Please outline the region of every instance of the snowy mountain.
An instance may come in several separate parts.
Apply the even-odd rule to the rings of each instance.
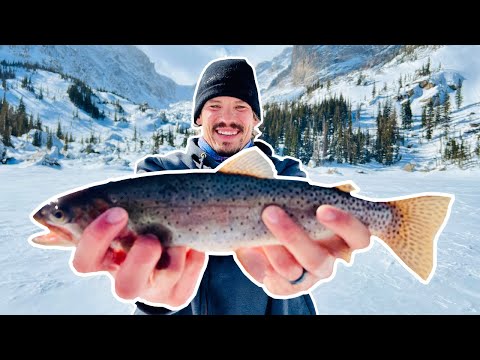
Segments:
[[[317,104],[325,99],[342,96],[350,103],[355,116],[353,128],[369,128],[373,133],[376,129],[376,117],[378,113],[379,105],[384,106],[387,101],[393,103],[398,116],[397,124],[400,128],[402,107],[408,99],[413,114],[413,128],[405,133],[407,144],[403,151],[403,163],[421,164],[428,168],[436,167],[438,163],[439,153],[445,149],[445,138],[442,126],[434,126],[431,141],[425,141],[426,128],[421,125],[423,109],[432,101],[439,110],[443,107],[448,94],[450,106],[449,138],[461,139],[473,154],[478,149],[480,130],[480,79],[478,73],[480,66],[480,46],[451,45],[447,46],[407,46],[345,45],[340,46],[327,45],[323,46],[293,46],[289,59],[279,57],[266,66],[257,69],[259,81],[264,81],[267,73],[278,67],[283,69],[267,86],[263,85],[262,96],[264,104],[291,100],[312,105]],[[462,99],[458,104],[459,94]]]
[[[282,77],[283,74],[288,74],[289,67],[291,63],[292,53],[292,48],[288,47],[283,50],[282,53],[275,57],[270,61],[266,61],[259,63],[256,67],[256,71],[257,79],[260,91],[263,92],[271,86],[275,86]]]
[[[118,94],[91,87],[54,71],[39,69],[29,69],[22,66],[5,66],[13,74],[5,81],[6,91],[0,87],[0,97],[8,103],[3,112],[10,111],[11,145],[7,146],[5,137],[0,136],[0,145],[3,141],[0,153],[0,160],[8,164],[20,163],[24,166],[35,164],[49,165],[60,164],[61,160],[80,159],[84,165],[97,162],[123,164],[131,169],[135,160],[144,155],[164,149],[168,151],[180,146],[189,134],[184,134],[190,126],[191,102],[178,101],[164,107],[154,108],[143,102],[137,103]],[[96,116],[80,103],[76,103],[71,88],[90,90],[91,107],[100,115]],[[21,116],[25,116],[27,123],[42,123],[25,133],[14,134]],[[0,119],[0,126],[5,127],[5,114]],[[23,106],[25,115],[19,113]],[[83,92],[82,98],[87,98]],[[50,136],[51,143],[47,144]]]
[[[159,74],[155,70],[154,65],[144,53],[135,46],[123,45],[0,45],[0,59],[9,62],[20,62],[37,63],[62,73],[70,75],[83,81],[92,87],[120,94],[134,102],[140,103],[147,102],[150,106],[157,107],[166,106],[171,103],[183,100],[190,100],[194,91],[193,87],[177,85],[173,80]]]
[[[10,164],[24,162],[23,166],[34,163],[49,164],[70,159],[81,159],[87,163],[119,163],[131,166],[135,160],[147,154],[181,148],[189,134],[193,88],[179,86],[169,79],[155,73],[154,66],[142,52],[133,46],[0,46],[0,60],[5,64],[2,70],[14,72],[4,80],[7,90],[0,86],[0,99],[5,98],[11,108],[17,112],[21,102],[34,123],[38,118],[44,126],[40,144],[33,145],[35,132],[30,131],[17,135],[13,134],[10,147],[1,138],[0,159]],[[478,147],[480,126],[479,83],[478,72],[480,55],[480,46],[315,45],[290,47],[270,61],[259,63],[256,69],[263,104],[292,100],[312,105],[329,98],[342,95],[351,105],[354,115],[353,128],[369,129],[374,135],[378,110],[388,100],[394,104],[400,127],[402,107],[409,100],[413,117],[413,128],[403,132],[405,141],[401,149],[402,159],[396,166],[411,166],[426,170],[441,167],[439,159],[446,142],[441,125],[433,128],[430,141],[425,140],[426,128],[421,125],[423,109],[431,100],[441,107],[448,95],[450,102],[450,138],[462,139],[472,155]],[[69,91],[78,79],[91,88],[91,99],[103,117],[97,118],[73,101]],[[57,141],[57,150],[47,147],[47,126],[52,135],[52,142]],[[55,138],[59,125],[63,133],[69,134],[67,149],[63,137]],[[457,105],[458,83],[461,82],[462,102]],[[29,67],[23,66],[17,62],[40,65]],[[428,65],[429,71],[422,71]]]

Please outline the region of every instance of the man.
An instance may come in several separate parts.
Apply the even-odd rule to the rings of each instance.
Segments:
[[[315,241],[280,208],[272,205],[263,210],[262,219],[266,226],[283,245],[238,249],[233,256],[207,256],[203,253],[182,247],[163,248],[154,235],[139,235],[122,265],[109,270],[115,282],[115,290],[118,296],[124,299],[138,299],[135,314],[316,314],[314,304],[308,292],[317,282],[332,275],[336,251],[347,246],[352,250],[367,247],[371,238],[368,229],[356,219],[344,212],[329,206],[321,206],[317,212],[317,219],[337,234],[321,244]],[[276,158],[267,144],[254,139],[253,134],[262,119],[258,89],[253,68],[245,59],[227,58],[211,62],[204,70],[198,82],[194,97],[193,120],[194,126],[202,126],[202,135],[198,138],[191,138],[185,152],[180,151],[161,157],[147,157],[137,164],[137,172],[183,169],[200,169],[215,168],[232,155],[252,146],[256,146],[270,158],[279,175],[306,177],[297,160]],[[72,265],[80,272],[102,271],[102,259],[111,241],[127,225],[128,215],[123,209],[115,208],[104,213],[87,228],[76,250]]]

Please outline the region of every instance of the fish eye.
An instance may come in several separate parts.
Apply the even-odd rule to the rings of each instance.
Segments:
[[[53,208],[49,216],[51,221],[58,223],[63,223],[67,222],[67,218],[66,214],[63,210],[56,207],[54,208]]]

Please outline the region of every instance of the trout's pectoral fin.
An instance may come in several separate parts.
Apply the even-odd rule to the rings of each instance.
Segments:
[[[261,150],[256,147],[252,147],[242,151],[228,159],[219,167],[218,172],[229,174],[245,175],[259,178],[274,179],[277,173],[274,169],[273,164]]]
[[[141,234],[143,235],[148,234],[152,234],[156,236],[163,246],[167,246],[171,244],[173,236],[171,229],[161,224],[142,224],[144,225],[135,226],[135,232],[140,235]]]

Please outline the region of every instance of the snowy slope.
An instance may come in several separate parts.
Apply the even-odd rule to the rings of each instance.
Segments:
[[[342,95],[351,102],[353,111],[360,107],[360,119],[354,121],[354,127],[375,129],[378,106],[389,99],[393,101],[399,115],[402,101],[396,101],[400,97],[409,95],[415,123],[412,131],[406,133],[406,142],[402,150],[402,166],[410,162],[421,168],[429,169],[439,167],[440,150],[445,146],[440,127],[434,131],[432,141],[425,141],[420,126],[420,114],[427,101],[437,94],[449,93],[451,105],[451,136],[458,138],[462,136],[472,150],[477,146],[480,120],[479,109],[480,90],[477,72],[480,46],[451,46],[418,48],[410,54],[402,53],[381,66],[377,63],[390,57],[378,55],[376,67],[366,67],[371,50],[365,46],[357,59],[344,57],[352,52],[343,46],[329,51],[326,57],[332,64],[322,60],[324,65],[335,73],[346,73],[333,79],[329,89],[325,86],[306,93],[306,86],[295,86],[291,73],[293,48],[287,48],[271,61],[258,64],[257,77],[262,94],[263,103],[288,99],[294,99],[312,104],[328,97]],[[74,106],[68,98],[66,91],[72,80],[62,79],[59,74],[43,70],[32,72],[16,67],[16,79],[7,80],[8,87],[6,99],[15,108],[22,98],[29,114],[40,117],[43,123],[54,130],[60,122],[63,131],[72,132],[75,140],[69,151],[68,157],[86,157],[90,161],[110,159],[114,152],[121,153],[117,158],[131,158],[140,157],[154,150],[152,136],[155,130],[163,127],[165,132],[170,128],[189,128],[191,119],[191,99],[141,110],[139,105],[145,101],[135,101],[122,93],[112,93],[93,87],[99,109],[105,112],[106,120],[96,120]],[[65,53],[78,51],[85,63],[92,64],[89,73],[98,75],[95,68],[104,69],[107,63],[114,67],[111,58],[119,60],[118,51],[137,53],[138,49],[122,49],[118,46],[81,48],[65,46],[61,47],[21,46],[16,47],[2,46],[0,50],[0,58],[42,61],[46,65],[73,69],[79,74],[83,74]],[[33,139],[25,135],[16,141],[16,148],[8,150],[9,156],[18,161],[41,158],[46,150],[33,148],[27,144]],[[89,137],[93,133],[100,137],[100,143],[95,146],[95,151],[101,153],[84,155],[85,145],[79,145],[80,140]],[[455,87],[459,79],[463,80],[462,92],[464,99],[460,109],[455,106]],[[21,79],[26,76],[31,77],[35,94],[21,87]],[[428,76],[417,76],[416,73],[429,60],[432,74]],[[183,134],[176,134],[175,145],[181,146],[184,139]],[[105,76],[94,76],[98,81],[111,81],[106,70]],[[326,47],[315,46],[315,53],[319,56]],[[115,114],[117,100],[124,112]],[[44,96],[40,101],[37,96],[42,89]],[[391,53],[390,47],[384,45],[383,50]],[[137,131],[137,146],[132,142]],[[119,72],[117,82],[126,74]],[[322,71],[316,75],[320,78],[326,74]],[[130,71],[126,61],[121,64]],[[133,83],[128,76],[125,83]],[[373,85],[377,93],[372,97]],[[0,97],[5,91],[0,86]],[[398,88],[401,76],[402,87]],[[145,60],[132,62],[140,64]],[[143,97],[143,90],[137,93]]]
[[[429,142],[422,138],[421,119],[422,108],[433,96],[446,94],[450,97],[451,109],[451,137],[459,138],[460,134],[473,150],[477,144],[479,132],[480,114],[480,46],[474,45],[449,45],[417,48],[412,54],[400,54],[384,65],[359,69],[351,67],[347,74],[333,78],[329,90],[323,80],[323,87],[307,93],[306,86],[296,86],[291,75],[285,77],[278,86],[272,86],[262,92],[264,103],[290,100],[294,100],[312,104],[319,103],[324,99],[342,94],[352,105],[352,110],[361,109],[361,117],[353,122],[353,127],[368,128],[374,131],[376,127],[375,121],[379,105],[391,100],[395,104],[399,120],[401,105],[409,94],[414,120],[414,129],[406,134],[407,140],[411,147],[402,149],[404,163],[413,162],[427,168],[437,167],[443,145],[441,140],[442,128],[436,128],[433,133],[433,140]],[[461,78],[463,101],[459,109],[455,102],[456,87]],[[428,63],[430,62],[431,75],[418,76],[416,72]],[[402,88],[399,87],[399,77],[402,77]],[[400,101],[396,101],[399,95],[405,97]],[[375,86],[375,96],[371,95]],[[316,75],[321,78],[322,72]]]
[[[182,100],[191,99],[194,90],[193,86],[180,86],[170,79],[157,73],[153,64],[145,54],[135,46],[123,45],[0,45],[0,59],[9,62],[21,61],[20,62],[38,63],[82,80],[92,87],[117,93],[137,103],[147,102],[150,106],[159,107],[164,107],[173,102]]]
[[[61,154],[70,158],[84,158],[86,163],[93,162],[113,161],[121,163],[130,162],[134,159],[152,152],[153,141],[152,136],[156,131],[163,130],[165,134],[169,131],[190,128],[191,102],[176,102],[163,108],[153,108],[149,107],[142,109],[140,105],[118,95],[109,92],[92,89],[94,95],[93,100],[100,110],[106,114],[104,119],[94,119],[84,111],[76,107],[71,101],[67,93],[68,87],[72,85],[72,81],[64,79],[59,74],[45,70],[29,71],[23,68],[15,68],[16,79],[10,79],[6,81],[8,89],[5,98],[11,106],[18,107],[21,99],[26,107],[27,114],[32,115],[34,119],[40,118],[44,127],[47,127],[55,132],[59,124],[63,132],[72,134],[75,141],[69,144],[69,149]],[[23,167],[36,161],[48,152],[44,142],[41,148],[32,146],[32,133],[13,139],[14,148],[8,148],[7,155],[14,162],[24,162]],[[93,153],[85,154],[86,140],[93,135],[100,140],[93,147],[98,154]],[[26,77],[30,77],[35,93],[21,87],[21,80]],[[184,135],[178,135],[175,145],[181,146]],[[61,151],[64,144],[62,140],[56,144]],[[0,98],[4,97],[4,89],[0,87]],[[41,90],[43,94],[43,99],[37,97]]]

